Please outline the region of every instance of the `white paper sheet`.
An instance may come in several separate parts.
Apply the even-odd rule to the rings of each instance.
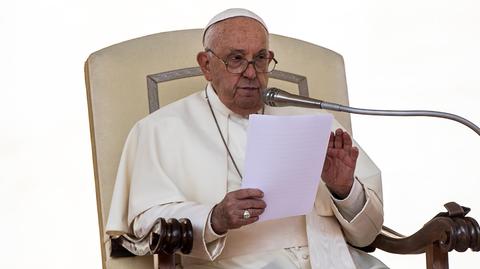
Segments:
[[[267,205],[265,212],[260,217],[260,221],[307,214],[313,209],[314,202],[324,163],[333,117],[330,113],[317,115],[286,116],[258,115],[250,115],[247,133],[247,142],[245,162],[245,173],[241,188],[258,188],[264,192],[264,199]]]

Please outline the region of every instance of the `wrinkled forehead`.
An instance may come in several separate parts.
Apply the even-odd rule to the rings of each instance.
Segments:
[[[268,33],[261,23],[253,19],[246,17],[235,17],[224,20],[212,26],[206,33],[205,38],[204,46],[212,49],[217,48],[226,49],[231,48],[229,49],[237,48],[235,49],[255,50],[268,49]]]

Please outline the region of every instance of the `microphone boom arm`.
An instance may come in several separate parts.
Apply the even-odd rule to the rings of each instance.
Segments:
[[[470,128],[480,136],[480,128],[470,121],[464,118],[454,114],[436,111],[422,110],[386,110],[366,109],[350,107],[342,105],[325,102],[323,102],[320,108],[328,110],[332,110],[341,112],[345,112],[355,114],[369,115],[384,116],[419,116],[434,117],[443,118],[451,120],[456,121]]]
[[[422,116],[444,118],[458,122],[470,128],[480,136],[480,128],[470,121],[464,118],[454,114],[436,111],[422,110],[384,110],[370,109],[356,108],[338,104],[323,101],[303,96],[294,95],[276,88],[269,88],[265,90],[263,95],[264,103],[270,106],[297,106],[309,108],[318,108],[328,110],[357,114],[381,116]]]

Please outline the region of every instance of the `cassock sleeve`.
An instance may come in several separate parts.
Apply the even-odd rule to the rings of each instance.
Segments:
[[[158,131],[154,125],[140,121],[131,130],[124,147],[117,174],[106,232],[110,235],[117,235],[127,233],[134,233],[139,235],[148,231],[158,217],[169,218],[188,218],[192,221],[194,240],[193,248],[190,255],[196,257],[204,259],[214,259],[221,251],[224,245],[224,239],[216,240],[207,245],[204,239],[204,232],[211,206],[188,201],[162,167],[159,154],[162,146],[156,136]],[[139,224],[132,224],[136,217]],[[135,232],[134,226],[138,228]]]
[[[354,195],[350,198],[356,199],[356,202],[363,204],[359,207],[358,205],[348,205],[349,201],[345,204],[337,203],[334,199],[330,199],[330,207],[341,226],[346,239],[350,244],[361,247],[369,245],[380,232],[383,224],[383,202],[382,191],[381,172],[374,163],[354,139],[353,144],[359,149],[359,158],[358,156],[355,172],[355,180],[358,180],[359,185],[355,191],[357,195]],[[347,130],[336,121],[334,121],[332,130],[340,129]],[[364,193],[364,197],[357,194]]]
[[[351,190],[347,197],[343,199],[338,199],[332,194],[330,195],[339,211],[346,220],[350,221],[361,211],[364,206],[366,201],[365,196],[365,192],[361,184],[355,176]]]
[[[352,216],[346,216],[342,215],[341,211],[332,198],[331,203],[333,212],[342,227],[342,229],[348,242],[355,246],[363,247],[370,244],[380,232],[383,224],[383,205],[381,187],[381,176],[380,171],[360,147],[359,146],[360,154],[357,163],[355,174],[365,195],[365,201],[359,212]]]

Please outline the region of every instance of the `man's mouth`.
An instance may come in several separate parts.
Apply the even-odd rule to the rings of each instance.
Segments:
[[[258,87],[238,87],[238,89],[249,90],[257,90],[260,88]]]
[[[257,96],[259,91],[259,87],[252,87],[249,86],[245,87],[237,87],[237,94],[238,92],[240,96],[249,97]]]

